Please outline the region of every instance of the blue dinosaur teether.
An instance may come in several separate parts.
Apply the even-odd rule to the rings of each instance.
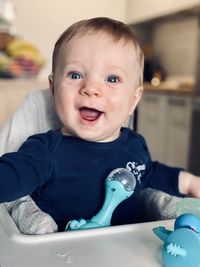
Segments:
[[[118,205],[123,201],[131,196],[134,192],[136,184],[136,180],[133,174],[128,170],[124,168],[119,168],[112,171],[108,176],[105,181],[105,187],[106,191],[104,204],[98,213],[89,220],[81,219],[77,220],[73,220],[68,223],[65,230],[70,230],[85,229],[101,227],[108,226],[110,225],[113,212]]]
[[[152,230],[164,243],[162,250],[163,263],[165,267],[200,267],[200,254],[199,256],[200,248],[200,218],[194,215],[190,214],[182,214],[175,220],[174,227],[174,231],[167,230],[165,227],[157,227]]]

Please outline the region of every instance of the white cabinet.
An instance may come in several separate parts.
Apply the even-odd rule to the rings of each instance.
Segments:
[[[187,168],[188,166],[189,141],[190,137],[191,121],[192,108],[191,97],[171,96],[166,99],[168,107],[167,114],[166,112],[167,125],[166,136],[167,134],[166,153],[166,163],[170,165],[175,165]]]
[[[189,140],[190,134],[191,112],[191,96],[181,95],[174,95],[159,93],[145,93],[141,102],[138,107],[138,132],[144,136],[151,154],[153,160],[159,160],[159,161],[172,166],[179,166],[184,168],[188,168],[188,162]]]
[[[138,1],[132,0],[127,0],[127,23],[132,24],[140,22],[158,17],[164,16],[184,10],[193,8],[199,5],[200,5],[200,0],[147,0],[142,0]]]
[[[165,140],[166,124],[165,120],[166,108],[166,97],[162,95],[152,94],[145,94],[142,99],[138,107],[138,132],[144,136],[147,143],[153,159],[158,159],[163,162],[165,159]]]

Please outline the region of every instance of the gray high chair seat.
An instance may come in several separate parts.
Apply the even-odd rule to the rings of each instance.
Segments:
[[[53,99],[51,93],[49,89],[37,91],[32,91],[27,95],[22,104],[6,123],[0,130],[0,153],[1,155],[5,153],[18,150],[21,144],[31,135],[37,133],[45,132],[50,129],[54,129],[59,128],[62,126],[55,112],[53,103]],[[171,219],[176,217],[175,210],[176,205],[180,200],[180,198],[171,196],[162,192],[158,191],[149,188],[142,191],[140,197],[141,201],[141,208],[144,212],[144,216],[148,221],[155,220]]]
[[[49,89],[32,91],[27,95],[22,104],[6,123],[0,130],[0,155],[12,151],[16,151],[20,146],[30,135],[47,131],[50,129],[55,129],[61,127],[61,123],[58,118],[55,112],[53,103],[53,99],[51,93]]]

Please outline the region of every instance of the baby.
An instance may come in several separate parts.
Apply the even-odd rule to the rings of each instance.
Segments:
[[[142,95],[143,71],[144,60],[143,53],[137,40],[129,27],[121,22],[106,18],[94,18],[76,23],[67,29],[60,37],[56,43],[53,53],[52,72],[49,77],[49,83],[54,99],[57,114],[63,125],[63,129],[51,130],[46,133],[34,135],[28,138],[17,152],[5,154],[0,158],[0,202],[11,201],[30,194],[38,207],[46,214],[52,217],[58,227],[58,231],[63,231],[67,223],[73,219],[85,218],[89,219],[97,213],[101,207],[105,197],[104,182],[108,174],[116,168],[126,168],[134,174],[137,182],[134,194],[117,207],[113,214],[112,225],[142,222],[141,210],[138,204],[138,197],[141,190],[147,187],[158,189],[170,194],[180,196],[189,194],[195,197],[200,197],[200,178],[178,168],[171,168],[160,163],[152,161],[143,137],[132,130],[121,126],[134,111]]]

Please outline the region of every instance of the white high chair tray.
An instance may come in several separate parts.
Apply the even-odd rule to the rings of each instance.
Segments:
[[[33,236],[25,235],[21,234],[8,213],[3,204],[0,204],[0,267],[64,267],[68,266],[79,267],[140,267],[162,267],[161,250],[163,244],[152,232],[153,227],[163,225],[170,229],[172,226],[172,221],[153,222],[149,223],[127,225],[123,226],[117,226],[102,228],[50,234]]]

